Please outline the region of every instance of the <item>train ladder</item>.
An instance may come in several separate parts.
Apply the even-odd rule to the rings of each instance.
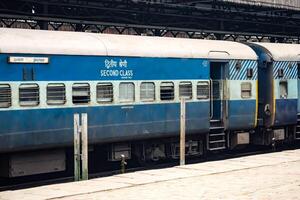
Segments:
[[[210,120],[210,131],[207,140],[207,146],[208,150],[213,151],[221,150],[226,149],[226,135],[224,129],[223,123],[219,120]]]
[[[300,140],[300,113],[298,113],[297,119],[297,123],[295,135],[295,139]]]

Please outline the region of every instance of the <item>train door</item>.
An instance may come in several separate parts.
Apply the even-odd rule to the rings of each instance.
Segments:
[[[211,120],[215,120],[222,121],[225,110],[224,94],[225,74],[225,69],[226,63],[222,62],[211,62],[210,66],[210,70],[211,90],[211,99],[210,108]]]

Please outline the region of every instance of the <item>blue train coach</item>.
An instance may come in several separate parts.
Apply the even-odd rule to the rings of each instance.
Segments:
[[[297,115],[299,112],[299,97],[298,99],[299,91],[298,83],[300,54],[300,48],[298,44],[285,44],[263,43],[250,44],[259,56],[259,68],[258,72],[259,92],[258,97],[259,95],[259,108],[258,123],[260,128],[255,139],[259,140],[263,144],[270,144],[274,140],[284,141],[289,140],[300,139],[299,129],[297,131]]]
[[[18,176],[65,170],[66,149],[72,149],[73,139],[73,113],[87,113],[90,152],[98,145],[106,145],[108,153],[107,159],[111,161],[119,160],[122,153],[128,159],[136,157],[146,160],[156,160],[169,157],[177,158],[179,151],[178,139],[179,125],[180,98],[185,98],[187,110],[186,121],[187,143],[187,155],[200,155],[206,150],[217,150],[224,149],[232,145],[249,143],[249,131],[255,129],[257,114],[257,83],[258,73],[257,56],[251,48],[244,44],[233,42],[133,36],[29,30],[9,29],[0,29],[0,141],[1,165],[7,167],[2,172],[9,176]],[[38,171],[29,163],[40,162]]]

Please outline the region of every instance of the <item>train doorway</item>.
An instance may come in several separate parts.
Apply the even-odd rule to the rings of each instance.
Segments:
[[[211,62],[210,65],[210,75],[211,95],[210,110],[211,120],[214,120],[223,121],[224,103],[224,87],[225,71],[225,67],[227,63],[221,62]]]

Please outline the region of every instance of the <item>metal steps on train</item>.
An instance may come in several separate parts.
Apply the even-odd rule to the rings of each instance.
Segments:
[[[224,131],[224,127],[222,122],[220,121],[222,120],[211,120],[210,123],[210,130],[207,141],[207,146],[208,150],[213,151],[221,150],[226,149],[226,135]]]
[[[300,140],[300,113],[298,113],[297,118],[297,123],[295,135],[295,139]]]

